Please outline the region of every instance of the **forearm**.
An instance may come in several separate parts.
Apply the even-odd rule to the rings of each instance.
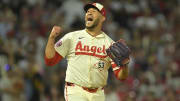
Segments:
[[[52,66],[58,63],[63,57],[58,53],[56,51],[54,47],[55,43],[55,38],[60,34],[61,30],[62,29],[58,26],[54,26],[52,30],[48,39],[48,40],[45,51],[45,59],[44,57],[45,61],[45,64],[49,66]]]
[[[112,68],[115,76],[116,76],[117,79],[121,80],[125,80],[128,76],[129,70],[128,69],[128,65],[120,66],[119,68],[114,62],[110,63],[112,64]]]
[[[121,67],[121,69],[118,74],[118,79],[123,80],[127,78],[129,73],[127,64],[126,66]]]
[[[50,58],[49,59],[54,57],[55,56],[55,52],[56,52],[54,47],[55,39],[54,37],[49,37],[48,41],[46,46],[45,53],[46,58]]]
[[[59,62],[59,60],[60,62],[63,57],[55,51],[54,45],[55,39],[56,38],[49,37],[47,45],[45,51],[45,64],[49,66],[53,66]]]

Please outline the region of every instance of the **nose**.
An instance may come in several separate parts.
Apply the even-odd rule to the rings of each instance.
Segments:
[[[92,15],[93,11],[90,10],[88,11],[87,12],[88,15]]]
[[[92,12],[87,12],[87,15],[92,15]]]

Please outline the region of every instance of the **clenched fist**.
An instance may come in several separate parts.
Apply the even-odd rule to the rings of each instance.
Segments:
[[[60,34],[62,31],[61,27],[57,26],[54,26],[50,34],[50,38],[55,38],[60,35]]]

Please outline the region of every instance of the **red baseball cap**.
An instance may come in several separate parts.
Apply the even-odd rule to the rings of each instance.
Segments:
[[[84,10],[87,12],[89,8],[94,8],[98,10],[102,15],[106,17],[106,13],[105,9],[103,5],[99,3],[89,3],[84,6]]]

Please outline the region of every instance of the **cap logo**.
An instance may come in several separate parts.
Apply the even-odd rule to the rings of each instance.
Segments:
[[[98,9],[98,12],[99,10],[101,14],[105,17],[106,17],[106,11],[103,5],[99,3],[88,3],[90,4],[86,4],[84,7],[84,9],[87,13],[87,11],[90,7],[94,7]]]
[[[101,4],[97,3],[93,3],[94,7],[95,6],[101,11],[103,7]]]

